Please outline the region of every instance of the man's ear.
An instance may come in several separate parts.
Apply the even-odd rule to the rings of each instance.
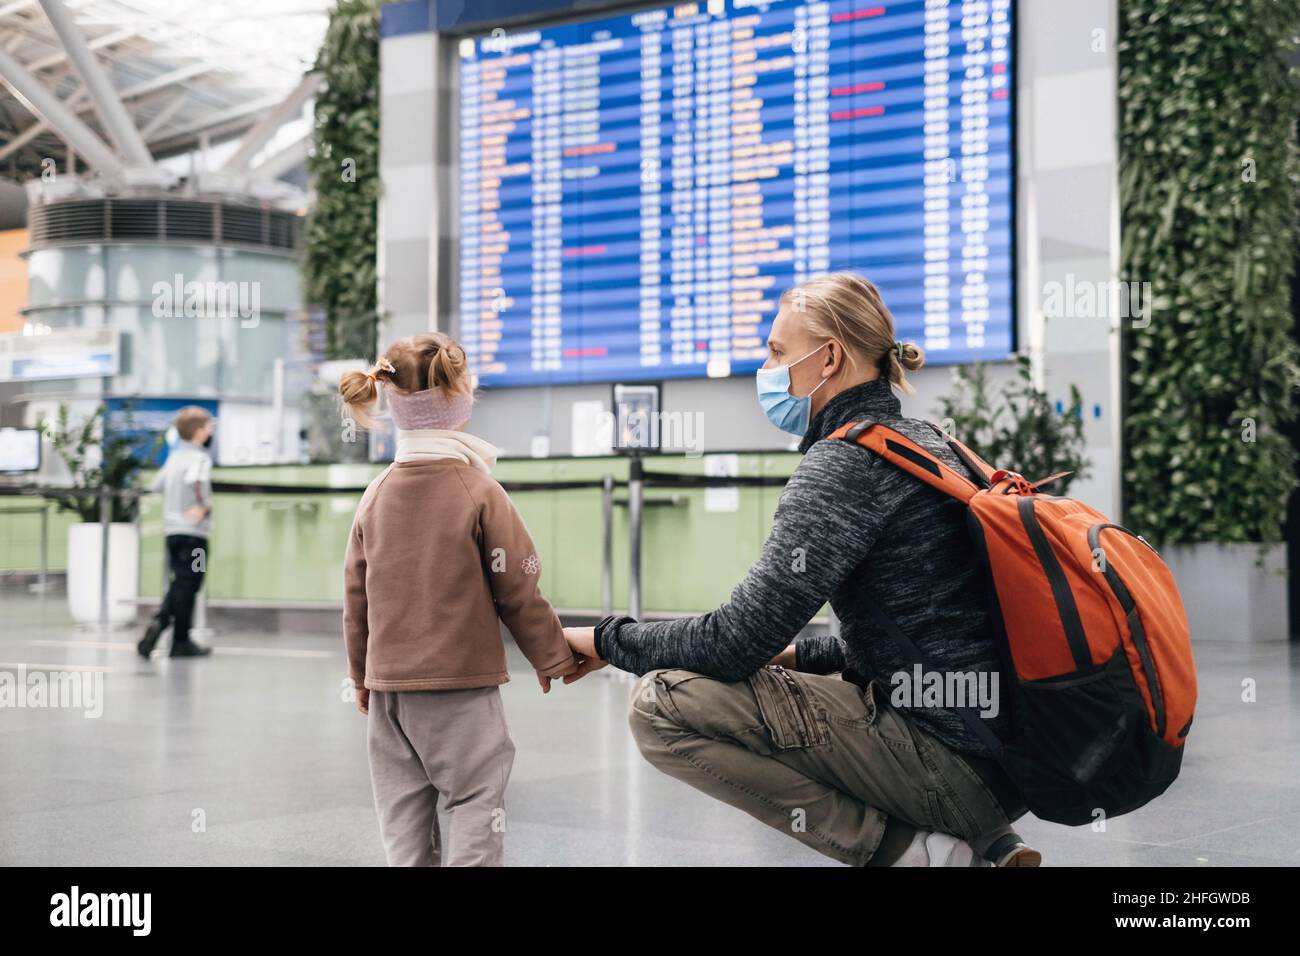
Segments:
[[[822,378],[829,378],[839,373],[845,363],[845,357],[843,348],[837,340],[830,340],[827,345],[826,352],[826,358],[822,369],[827,373]]]

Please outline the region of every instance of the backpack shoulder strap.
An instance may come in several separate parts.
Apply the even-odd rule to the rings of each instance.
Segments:
[[[887,426],[869,421],[858,423],[848,423],[827,436],[828,439],[838,439],[857,444],[875,453],[914,477],[963,503],[967,503],[982,487],[951,468],[917,443]]]
[[[930,665],[920,650],[869,592],[860,592],[859,597],[875,624],[893,639],[903,653],[912,663],[921,665],[923,669],[928,669]],[[984,720],[974,714],[969,707],[953,707],[974,736],[986,746],[995,760],[1002,761],[1004,755],[1002,742],[992,731]]]
[[[997,470],[973,452],[965,445],[950,435],[935,423],[927,421],[926,424],[942,439],[982,486],[987,488],[992,486],[992,477]]]

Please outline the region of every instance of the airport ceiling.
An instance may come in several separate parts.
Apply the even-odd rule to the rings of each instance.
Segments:
[[[311,66],[323,38],[333,0],[62,0],[156,160],[193,150],[205,137],[214,144],[240,135],[287,97]],[[0,0],[0,49],[9,54],[101,136],[106,135],[94,105],[39,0]],[[66,168],[68,149],[62,137],[43,123],[7,83],[0,83],[0,177],[20,181],[39,175],[43,158],[54,158],[60,171]]]

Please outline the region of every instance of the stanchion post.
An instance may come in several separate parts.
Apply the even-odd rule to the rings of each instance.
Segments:
[[[629,601],[629,615],[638,620],[641,615],[641,540],[644,488],[642,463],[639,456],[633,455],[629,463],[629,546],[630,550]]]
[[[48,587],[49,508],[48,501],[42,499],[42,506],[40,512],[40,565],[38,581],[39,592],[44,596]]]
[[[602,483],[602,556],[601,579],[601,609],[604,616],[611,615],[613,606],[613,584],[612,580],[613,550],[614,477],[610,474],[605,474]]]
[[[109,558],[111,518],[111,501],[110,492],[107,486],[101,485],[99,492],[101,531],[99,626],[103,629],[107,629],[109,622]]]

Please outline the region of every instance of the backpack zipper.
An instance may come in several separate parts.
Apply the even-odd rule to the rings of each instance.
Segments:
[[[1037,559],[1048,583],[1076,669],[1087,670],[1093,665],[1091,651],[1073,594],[1060,563],[1039,523],[1035,510],[1035,495],[1021,496],[1017,502],[1017,511]]]
[[[1094,555],[1101,550],[1102,562],[1102,572],[1125,614],[1134,643],[1137,648],[1155,711],[1158,737],[1163,738],[1166,732],[1166,716],[1163,695],[1148,642],[1132,596],[1116,572],[1105,558],[1105,553],[1100,543],[1100,532],[1107,529],[1114,529],[1139,540],[1158,556],[1157,552],[1141,536],[1122,526],[1111,522],[1094,524],[1088,530],[1088,544]]]

